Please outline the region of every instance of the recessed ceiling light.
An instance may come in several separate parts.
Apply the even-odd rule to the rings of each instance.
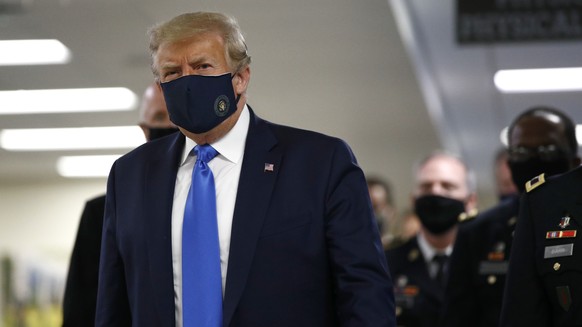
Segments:
[[[118,126],[114,127],[94,127],[72,128],[54,128],[32,129],[8,129],[0,131],[0,147],[6,150],[13,151],[40,151],[63,150],[84,150],[107,149],[130,149],[140,145],[145,142],[145,137],[140,127],[136,126]]]
[[[494,82],[498,90],[505,93],[551,92],[577,91],[582,90],[582,67],[574,67],[570,68],[529,69],[503,70],[497,71],[494,77]]]
[[[64,177],[76,178],[85,177],[107,177],[115,160],[119,158],[122,155],[95,155],[93,156],[66,156],[60,157],[57,161],[57,170],[59,174]]]
[[[64,44],[57,40],[53,39],[46,39],[44,40],[0,40],[0,66],[31,65],[64,64],[69,62],[71,57],[71,52]]]
[[[87,88],[65,89],[27,90],[5,91],[0,91],[0,114],[28,114],[51,113],[90,112],[101,111],[110,111],[133,110],[137,105],[137,98],[136,94],[127,88],[119,87],[110,87],[106,88]]]

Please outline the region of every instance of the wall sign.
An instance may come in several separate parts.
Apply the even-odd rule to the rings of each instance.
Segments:
[[[456,34],[458,43],[463,44],[484,43],[537,41],[582,39],[582,0],[457,0]]]

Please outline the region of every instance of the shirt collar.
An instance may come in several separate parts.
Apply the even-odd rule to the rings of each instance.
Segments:
[[[242,159],[250,122],[250,114],[247,105],[245,104],[242,110],[243,110],[237,121],[233,127],[228,133],[218,140],[210,145],[215,149],[225,158],[233,163],[237,164]],[[187,137],[186,136],[184,148],[182,155],[181,166],[185,163],[192,149],[197,145],[194,141]]]
[[[452,255],[453,246],[451,245],[447,246],[444,251],[437,251],[437,249],[431,246],[426,239],[423,234],[424,233],[418,233],[417,236],[419,247],[424,257],[427,262],[431,262],[436,254],[444,254],[448,256]]]

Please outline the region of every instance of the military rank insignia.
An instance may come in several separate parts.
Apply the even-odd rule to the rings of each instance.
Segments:
[[[544,183],[545,183],[545,174],[540,174],[540,175],[533,178],[529,181],[525,184],[526,192],[529,192],[536,188]]]

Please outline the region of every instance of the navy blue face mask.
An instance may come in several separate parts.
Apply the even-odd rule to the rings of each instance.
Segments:
[[[162,89],[169,114],[170,120],[176,125],[196,134],[204,133],[212,129],[217,126],[233,114],[237,108],[237,103],[240,98],[235,99],[235,95],[232,83],[232,78],[230,73],[217,76],[189,75],[183,76],[169,82],[161,83]]]

